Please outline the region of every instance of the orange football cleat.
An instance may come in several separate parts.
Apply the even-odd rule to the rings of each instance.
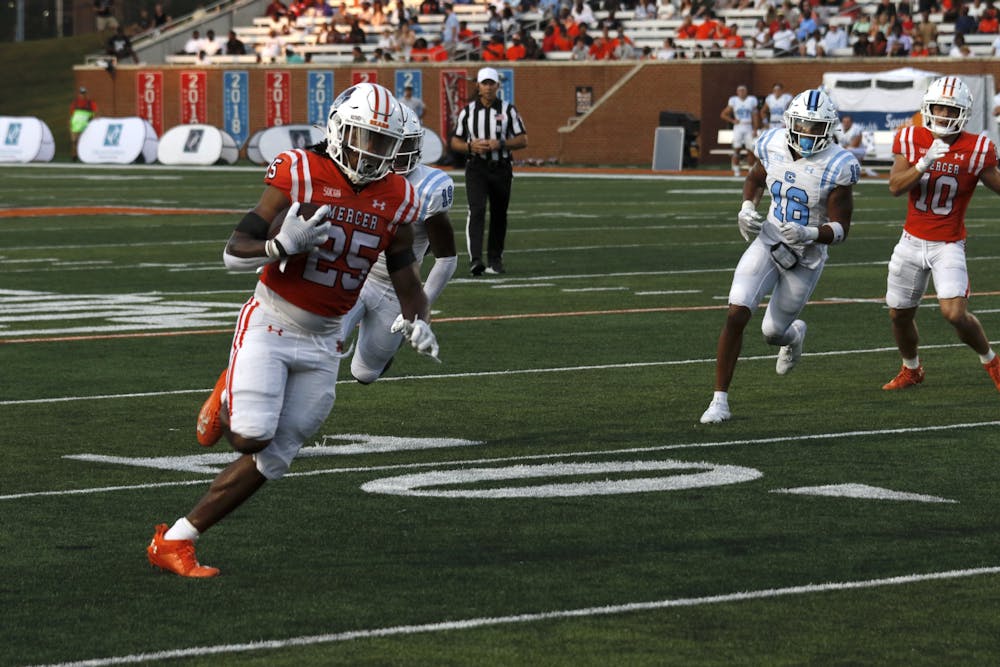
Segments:
[[[994,357],[991,361],[983,366],[993,381],[999,392],[1000,390],[1000,355]]]
[[[223,431],[223,426],[220,416],[221,406],[221,397],[226,384],[227,370],[224,370],[219,377],[212,392],[201,408],[197,418],[196,431],[196,436],[200,445],[207,447],[213,446],[221,438]]]
[[[193,540],[168,540],[163,537],[168,528],[167,524],[160,524],[156,526],[155,533],[147,549],[147,554],[150,564],[163,570],[187,577],[204,578],[217,576],[220,572],[218,568],[200,565],[196,559]]]
[[[904,365],[894,379],[882,386],[882,390],[895,390],[902,389],[919,384],[924,380],[924,370],[921,365],[916,369],[909,369]]]

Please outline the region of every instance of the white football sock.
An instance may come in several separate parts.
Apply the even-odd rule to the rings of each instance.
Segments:
[[[903,364],[907,369],[915,370],[920,367],[919,356],[909,359],[903,358]]]
[[[200,536],[200,532],[184,517],[180,517],[175,523],[164,535],[164,539],[171,540],[187,540],[196,541]]]
[[[983,364],[987,364],[992,361],[992,359],[996,356],[994,352],[991,347],[985,355],[979,355],[980,359]]]

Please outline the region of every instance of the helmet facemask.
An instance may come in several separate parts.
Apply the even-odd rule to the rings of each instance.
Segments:
[[[354,185],[363,185],[382,178],[389,172],[401,143],[403,134],[403,119],[398,103],[384,87],[373,84],[359,84],[344,91],[333,103],[327,123],[327,153]]]
[[[789,148],[803,157],[809,157],[825,150],[835,143],[834,133],[838,118],[836,110],[828,96],[820,90],[807,90],[796,96],[784,113],[786,128],[786,140]]]
[[[932,133],[939,137],[955,134],[963,130],[969,119],[973,98],[967,85],[960,78],[948,76],[940,78],[932,82],[924,96],[921,112],[923,123]],[[957,110],[957,115],[943,115],[933,113],[933,107],[947,107]]]
[[[393,164],[393,171],[402,175],[410,173],[419,165],[422,156],[423,128],[419,120],[414,114],[408,114],[404,126],[404,136]]]

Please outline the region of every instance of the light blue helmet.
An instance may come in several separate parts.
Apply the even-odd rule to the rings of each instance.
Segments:
[[[798,94],[789,105],[784,114],[788,147],[805,158],[819,153],[836,143],[835,131],[838,121],[837,110],[826,93],[818,89],[811,89]]]

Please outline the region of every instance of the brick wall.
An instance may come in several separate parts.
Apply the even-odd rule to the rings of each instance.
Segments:
[[[719,61],[592,63],[503,63],[515,71],[515,102],[528,127],[529,148],[518,152],[517,157],[544,160],[555,157],[561,164],[649,166],[660,112],[666,110],[690,113],[701,120],[700,146],[703,164],[713,161],[707,152],[715,146],[716,133],[724,125],[718,116],[739,83],[746,83],[754,94],[765,96],[777,80],[791,93],[821,84],[824,71],[883,71],[903,66],[956,74],[991,74],[1000,82],[1000,59],[922,59],[919,63],[870,59]],[[103,116],[136,116],[136,73],[154,68],[163,72],[164,130],[180,123],[179,72],[193,69],[187,66],[121,67],[112,76],[102,69],[80,66],[75,69],[77,85],[87,85]],[[477,70],[477,63],[449,63],[438,66],[402,63],[394,65],[364,65],[365,70],[377,70],[379,83],[393,89],[396,69],[422,69],[423,99],[427,106],[424,125],[441,132],[440,70],[465,69],[472,78]],[[264,104],[252,102],[262,97],[267,66],[232,67],[250,72],[250,134],[265,126]],[[223,66],[208,67],[208,123],[223,126],[221,95]],[[287,65],[274,67],[292,72],[292,91],[302,91],[292,106],[293,122],[306,123],[305,89],[308,65]],[[591,86],[595,108],[578,123],[569,124],[576,115],[576,87]],[[353,68],[349,65],[310,66],[315,69],[333,70],[337,90],[347,86]],[[728,164],[728,159],[715,156],[714,163]]]

